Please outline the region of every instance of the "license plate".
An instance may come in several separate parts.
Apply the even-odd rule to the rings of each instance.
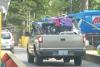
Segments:
[[[6,46],[6,48],[10,48],[10,46]]]
[[[59,50],[58,53],[58,55],[68,55],[68,50]]]

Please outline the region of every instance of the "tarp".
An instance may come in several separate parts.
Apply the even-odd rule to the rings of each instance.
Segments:
[[[60,27],[61,22],[60,24],[60,18],[58,17],[52,17],[51,19],[55,25],[55,26]]]
[[[70,16],[75,17],[77,19],[82,19],[82,20],[79,25],[80,27],[81,32],[84,33],[100,33],[100,10],[85,10],[78,13],[72,14],[67,15]]]
[[[64,26],[73,26],[72,23],[72,19],[67,17],[63,17],[65,18],[61,18],[60,22],[61,20],[61,25]]]

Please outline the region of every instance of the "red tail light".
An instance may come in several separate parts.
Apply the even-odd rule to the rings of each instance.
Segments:
[[[83,38],[83,44],[87,39],[88,41],[88,39],[87,35],[84,35]]]
[[[43,43],[43,37],[41,35],[39,38],[38,36],[38,41],[39,43]]]

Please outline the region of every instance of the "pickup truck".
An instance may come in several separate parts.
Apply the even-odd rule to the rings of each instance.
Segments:
[[[62,32],[58,34],[52,34],[54,35],[49,34],[49,35],[44,34],[38,35],[31,35],[30,38],[28,45],[27,43],[27,48],[28,62],[34,62],[36,64],[40,64],[44,61],[42,60],[45,59],[54,58],[58,60],[63,59],[64,62],[70,62],[71,59],[74,59],[74,63],[76,66],[80,66],[82,63],[82,58],[85,54],[85,48],[82,40],[82,36],[81,34],[77,34],[71,31],[67,31],[69,32]]]

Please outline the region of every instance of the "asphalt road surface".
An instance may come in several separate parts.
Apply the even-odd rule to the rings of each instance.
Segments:
[[[22,61],[26,66],[27,67],[55,67],[56,66],[63,67],[67,66],[65,67],[100,67],[100,64],[98,64],[91,62],[83,60],[83,62],[81,66],[74,66],[74,63],[72,59],[70,62],[71,63],[63,63],[63,60],[56,60],[54,59],[44,60],[44,63],[38,66],[33,63],[28,63],[27,59],[27,55],[26,50],[25,48],[21,48],[15,47],[14,53],[20,61]]]

